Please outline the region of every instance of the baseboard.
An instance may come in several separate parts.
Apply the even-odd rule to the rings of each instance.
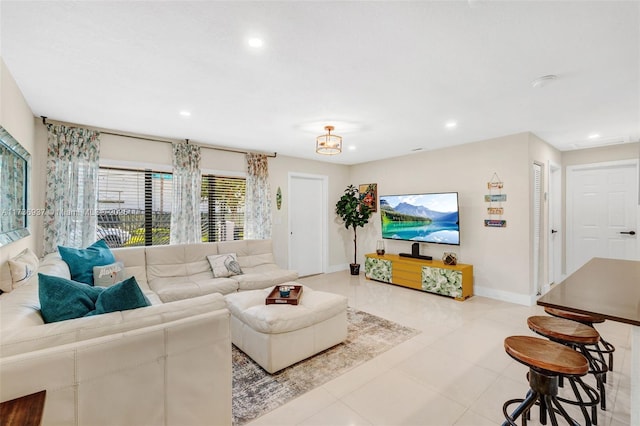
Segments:
[[[526,295],[499,290],[488,288],[474,286],[474,295],[498,300],[527,306],[531,306],[535,305],[538,296],[534,295]]]
[[[336,265],[332,265],[328,266],[327,271],[326,273],[341,272],[339,271],[349,270],[350,268],[349,264],[340,264]],[[364,270],[363,265],[361,265],[361,273]]]

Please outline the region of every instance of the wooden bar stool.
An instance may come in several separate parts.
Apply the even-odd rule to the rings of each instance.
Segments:
[[[541,423],[546,425],[546,413],[548,413],[552,426],[558,425],[556,414],[558,414],[572,425],[579,425],[570,416],[562,406],[558,397],[558,385],[560,376],[571,377],[580,377],[586,375],[589,369],[588,360],[580,353],[564,345],[541,338],[526,336],[509,336],[504,341],[504,347],[507,354],[520,363],[529,367],[528,377],[530,388],[525,398],[511,399],[503,404],[503,413],[506,419],[502,426],[518,426],[515,422],[522,415],[522,424],[526,425],[527,417],[531,408],[538,403],[540,407]],[[509,406],[516,403],[520,403],[510,415],[508,410]]]
[[[545,312],[553,316],[567,319],[579,322],[593,328],[595,328],[594,324],[603,323],[607,320],[599,315],[576,313],[560,309],[548,307],[545,307]],[[597,349],[589,349],[593,353],[597,353],[600,358],[604,360],[603,355],[608,354],[608,367],[609,371],[613,371],[613,352],[615,351],[615,347],[611,344],[603,339],[601,334],[600,341],[597,346]]]
[[[528,318],[527,322],[530,329],[535,332],[555,342],[566,345],[578,351],[588,360],[589,366],[589,373],[593,374],[596,380],[599,397],[600,406],[602,410],[606,410],[606,390],[603,379],[608,369],[607,364],[602,360],[593,357],[587,346],[596,346],[600,339],[599,333],[594,328],[578,322],[558,317],[540,316],[533,316]],[[585,404],[592,407],[592,422],[597,425],[597,404],[592,401]],[[589,391],[583,388],[588,396]]]

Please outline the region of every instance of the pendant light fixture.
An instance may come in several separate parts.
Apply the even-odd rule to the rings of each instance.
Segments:
[[[317,137],[316,140],[316,151],[318,154],[329,155],[333,155],[338,154],[342,152],[342,137],[330,133],[334,130],[334,126],[326,125],[325,129],[327,133]]]

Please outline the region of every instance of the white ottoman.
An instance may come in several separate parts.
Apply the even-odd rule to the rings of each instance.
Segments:
[[[234,293],[225,296],[231,315],[231,326],[232,342],[268,372],[273,373],[333,346],[345,340],[347,336],[347,298],[343,296],[314,290],[304,287],[299,305],[265,304],[265,300],[272,288]]]

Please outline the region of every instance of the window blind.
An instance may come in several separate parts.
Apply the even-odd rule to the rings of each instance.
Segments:
[[[110,247],[130,246],[163,245],[169,244],[172,195],[172,173],[147,169],[141,170],[107,167],[101,167],[99,171],[98,198],[98,238],[104,238]],[[212,242],[244,239],[244,218],[246,183],[245,178],[229,177],[208,174],[202,176],[201,202],[202,242]]]

